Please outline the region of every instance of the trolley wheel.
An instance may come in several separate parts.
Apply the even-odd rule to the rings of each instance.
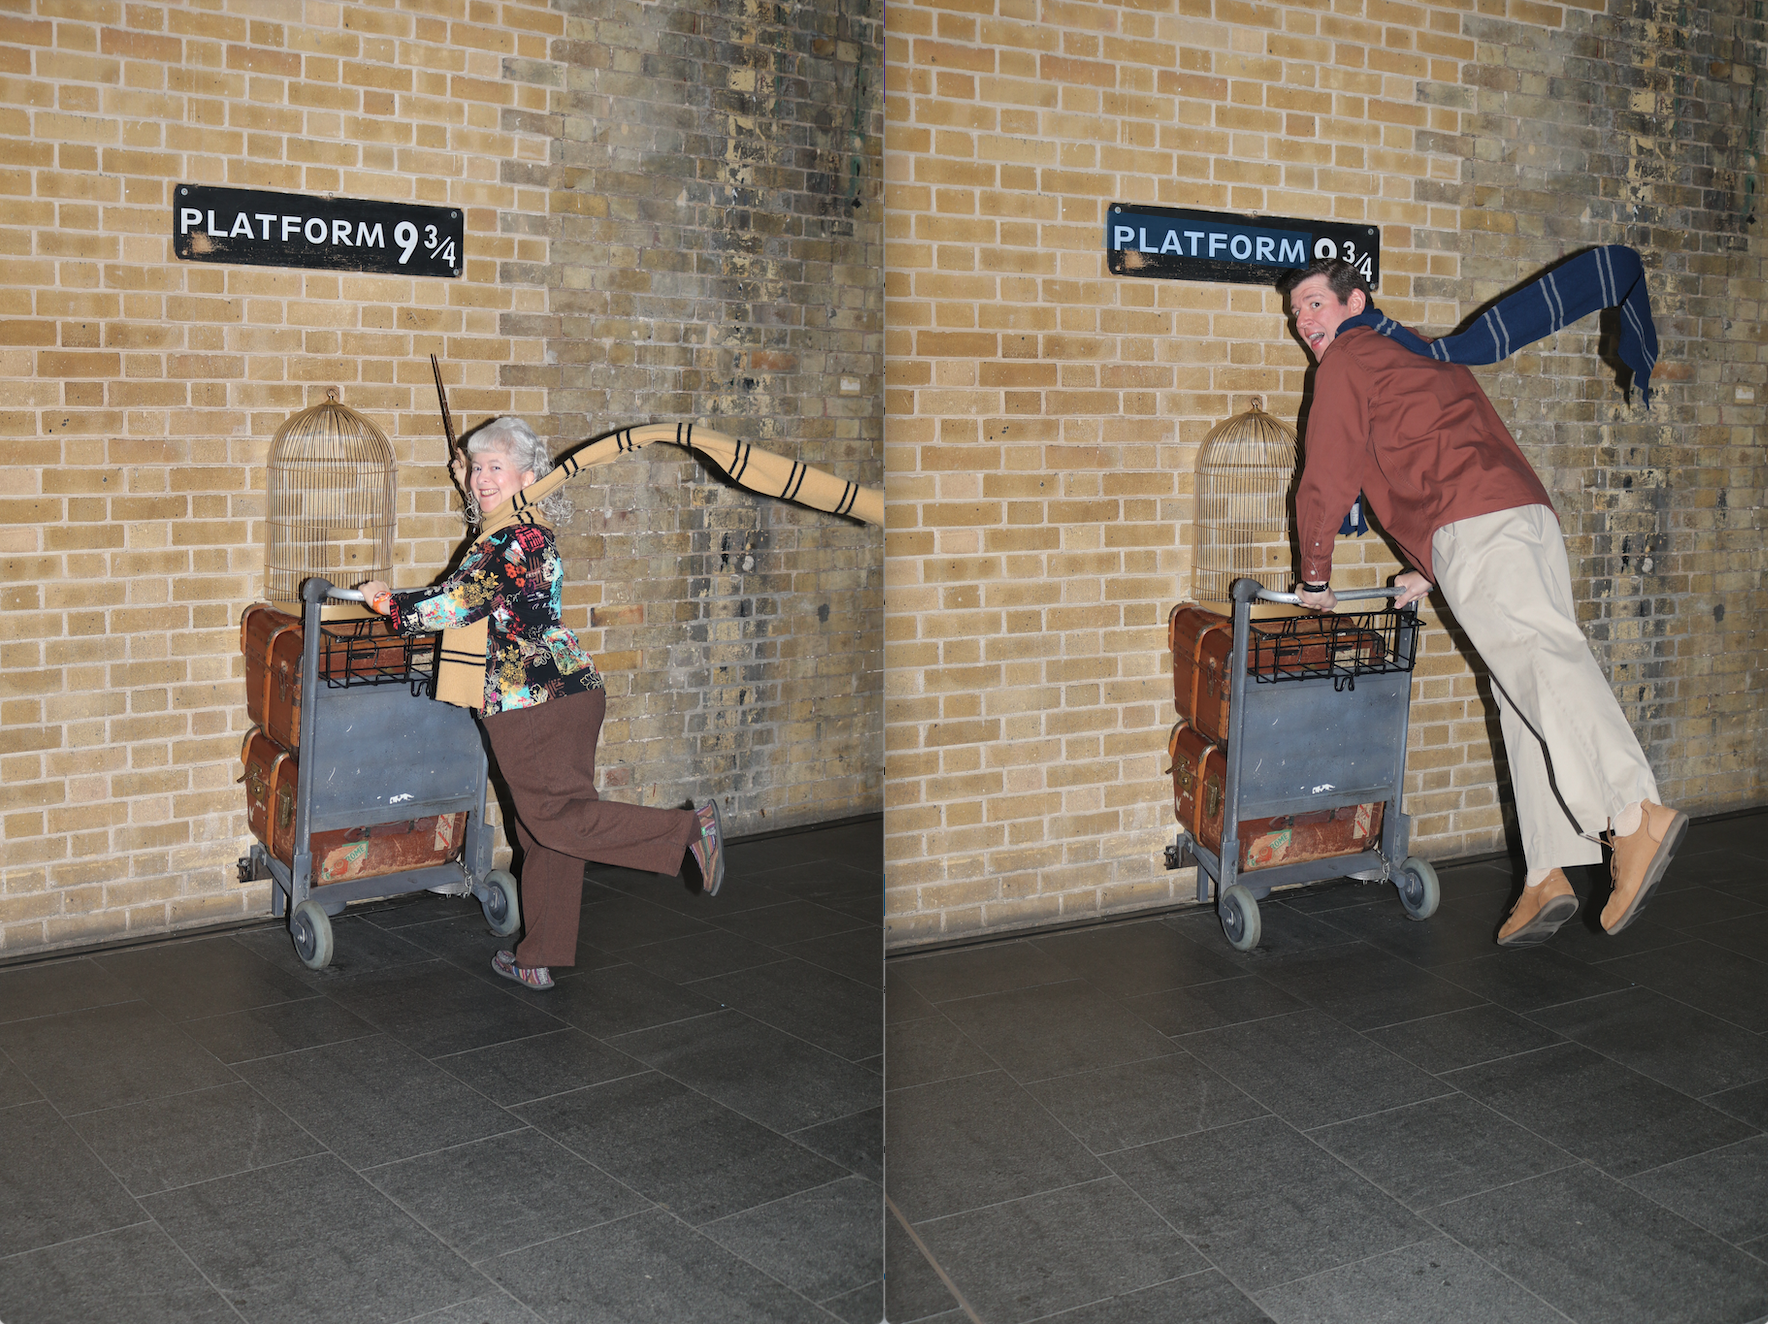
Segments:
[[[497,936],[508,936],[520,927],[521,920],[516,881],[508,872],[494,869],[487,874],[485,881],[485,894],[481,900],[483,912],[492,933]]]
[[[1251,951],[1258,945],[1261,935],[1261,923],[1257,901],[1245,887],[1237,884],[1228,888],[1218,900],[1218,914],[1224,933],[1233,948],[1242,952]]]
[[[323,969],[331,962],[333,951],[333,937],[329,918],[320,904],[309,898],[296,906],[291,914],[289,926],[291,938],[298,956],[304,965],[313,970]]]
[[[1440,902],[1440,887],[1436,872],[1430,862],[1417,857],[1408,857],[1394,881],[1402,904],[1409,918],[1415,921],[1423,921],[1434,914]]]

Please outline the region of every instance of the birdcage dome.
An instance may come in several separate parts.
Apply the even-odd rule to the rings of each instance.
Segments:
[[[1248,576],[1273,589],[1287,589],[1290,578],[1289,497],[1297,462],[1297,434],[1291,426],[1265,412],[1256,396],[1247,410],[1218,424],[1205,438],[1199,454],[1196,484],[1194,596],[1204,602],[1227,604],[1233,580]]]
[[[291,416],[280,426],[270,446],[267,481],[267,594],[272,601],[298,605],[302,580],[319,575],[341,586],[390,577],[395,516],[395,474],[392,449],[385,435],[367,418],[339,402],[334,388],[324,402]]]

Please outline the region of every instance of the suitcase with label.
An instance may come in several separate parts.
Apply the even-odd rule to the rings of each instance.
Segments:
[[[1239,868],[1250,870],[1356,854],[1371,849],[1379,841],[1385,804],[1379,802],[1240,821],[1239,827]],[[1219,854],[1222,843],[1226,759],[1220,747],[1183,719],[1169,733],[1175,817],[1182,827],[1210,850]]]

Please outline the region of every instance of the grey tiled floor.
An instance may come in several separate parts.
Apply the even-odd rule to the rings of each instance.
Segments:
[[[0,1318],[5,1324],[424,1320],[439,1324],[612,1321],[877,1321],[881,1314],[881,824],[872,821],[731,845],[726,886],[711,900],[654,876],[592,868],[577,965],[545,994],[494,977],[487,964],[497,945],[473,902],[422,894],[338,919],[334,965],[318,974],[300,966],[283,929],[270,927],[0,969]]]
[[[1491,939],[1520,881],[1501,863],[1444,869],[1442,909],[1427,923],[1408,922],[1388,885],[1336,883],[1264,902],[1262,947],[1236,955],[1208,910],[890,959],[887,965],[887,1316],[891,1324],[1025,1321],[1406,1324],[1747,1324],[1768,1314],[1768,813],[1697,824],[1650,907],[1619,939],[1600,934],[1590,905],[1546,947],[1504,952]],[[1575,881],[1584,895],[1600,890],[1595,870]]]

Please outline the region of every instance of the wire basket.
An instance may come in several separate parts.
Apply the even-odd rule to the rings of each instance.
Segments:
[[[415,698],[429,693],[434,681],[439,635],[425,634],[410,639],[393,632],[386,622],[377,618],[328,622],[322,625],[319,664],[320,677],[329,688],[350,688],[398,683],[408,684]]]
[[[1354,689],[1357,676],[1411,671],[1414,665],[1418,633],[1414,614],[1389,608],[1380,610],[1281,618],[1254,622],[1248,642],[1248,672],[1258,684],[1331,678],[1336,690]]]

